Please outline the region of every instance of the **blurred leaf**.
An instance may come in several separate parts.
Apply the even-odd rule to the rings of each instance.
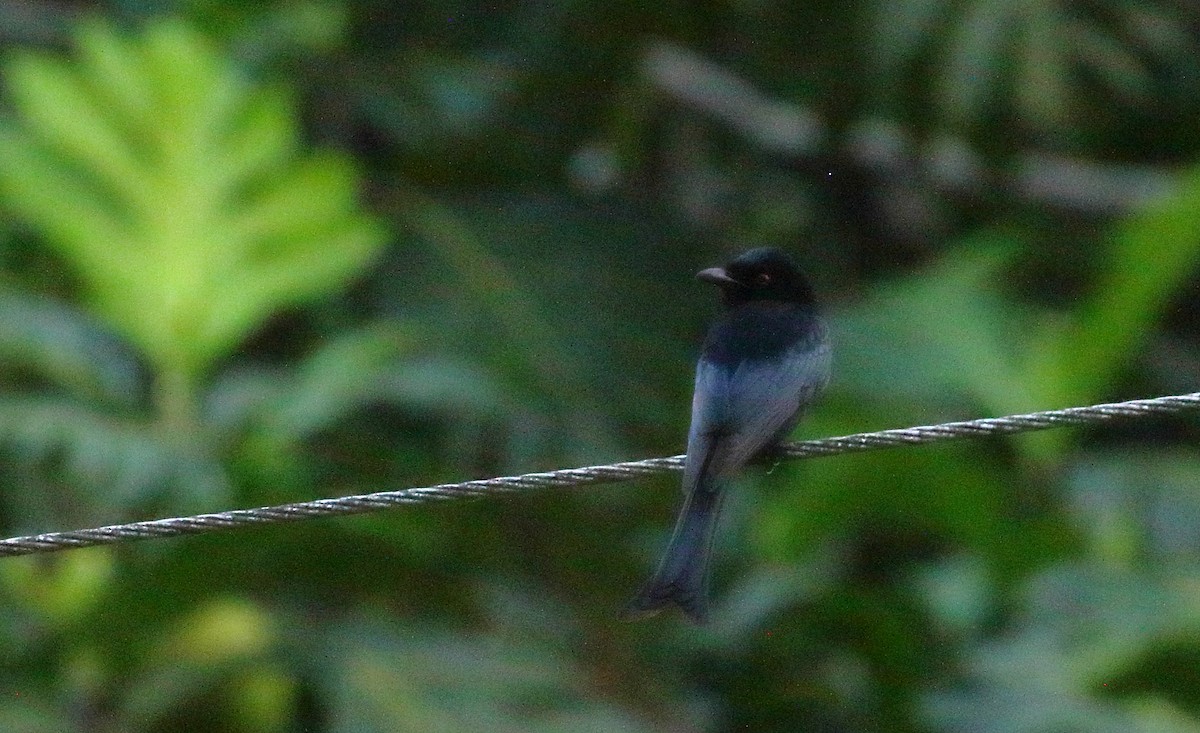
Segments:
[[[71,724],[65,711],[47,696],[42,696],[42,690],[27,686],[18,685],[13,687],[5,687],[3,698],[0,702],[0,726],[5,730],[27,733],[66,733],[83,730]]]
[[[935,619],[948,631],[958,634],[978,633],[982,631],[988,618],[996,609],[992,607],[996,589],[988,576],[986,567],[979,560],[978,555],[961,554],[941,562],[924,567],[914,577],[914,582],[919,588]]]
[[[1081,53],[1083,62],[1092,69],[1112,88],[1120,93],[1127,103],[1137,103],[1146,104],[1151,102],[1151,91],[1154,81],[1148,68],[1142,64],[1136,53],[1136,49],[1132,49],[1110,34],[1090,26],[1081,29]]]
[[[1200,608],[1189,597],[1196,580],[1149,575],[1118,574],[1094,568],[1062,566],[1042,574],[1031,584],[1028,609],[1015,628],[1005,636],[977,644],[966,660],[968,678],[959,690],[939,692],[930,697],[927,714],[938,730],[978,733],[1052,733],[1063,730],[1115,733],[1127,731],[1176,731],[1184,720],[1179,714],[1165,715],[1166,706],[1141,699],[1130,705],[1096,694],[1105,684],[1133,665],[1157,641],[1185,638],[1200,640]],[[1200,730],[1200,725],[1191,719],[1183,730]]]
[[[282,733],[293,730],[291,723],[299,694],[299,684],[292,676],[283,671],[268,667],[259,666],[234,681],[233,719],[246,724],[246,729],[267,733],[275,731]]]
[[[586,674],[567,655],[513,639],[501,643],[483,636],[451,635],[424,629],[404,630],[376,623],[342,622],[329,647],[319,652],[320,666],[328,673],[332,730],[361,732],[406,730],[441,731],[469,730],[510,731],[645,731],[651,729],[594,694],[586,683]]]
[[[872,29],[876,34],[874,41],[875,58],[880,67],[895,74],[902,67],[916,61],[923,45],[929,42],[929,38],[935,34],[939,21],[945,16],[949,0],[913,0],[909,2],[898,3],[880,0],[872,7],[875,23]]]
[[[724,647],[731,653],[737,653],[741,646],[751,641],[768,623],[795,608],[814,599],[834,587],[838,568],[832,555],[804,561],[787,563],[776,561],[768,565],[746,568],[744,576],[735,579],[717,600],[709,627],[701,631],[689,627],[681,633],[714,647]]]
[[[495,201],[484,199],[453,209],[407,189],[398,202],[399,215],[436,254],[433,276],[452,271],[453,301],[438,308],[447,348],[484,362],[525,413],[509,435],[510,470],[546,465],[546,461],[595,462],[621,453],[611,422],[613,414],[631,414],[655,425],[660,385],[642,379],[654,376],[646,365],[666,353],[684,355],[676,364],[685,365],[690,357],[660,329],[670,326],[666,314],[680,312],[687,301],[663,286],[661,273],[648,269],[660,260],[640,254],[645,234],[609,212],[606,217],[566,200],[533,195]],[[568,236],[560,238],[540,223],[545,215],[554,217]],[[605,248],[638,253],[640,261],[606,253]],[[636,368],[639,379],[629,379],[628,368]],[[689,281],[693,271],[689,265],[683,276]],[[598,402],[602,390],[609,398]],[[647,311],[663,316],[647,318]]]
[[[271,617],[256,605],[242,599],[226,598],[213,601],[186,619],[181,620],[173,637],[164,640],[160,656],[165,659],[190,661],[206,665],[217,665],[231,659],[261,654],[273,644],[276,636]]]
[[[890,399],[907,399],[927,404],[931,409],[940,404],[955,404],[955,395],[972,397],[994,414],[1009,414],[1038,404],[1021,370],[1020,358],[1024,352],[1021,311],[997,289],[1000,272],[1015,251],[1011,238],[994,233],[977,235],[930,270],[884,288],[875,297],[833,317],[837,387]]]
[[[94,521],[170,493],[174,509],[209,507],[230,497],[229,487],[223,468],[200,445],[183,442],[149,424],[125,418],[109,416],[72,403],[41,397],[10,397],[0,397],[0,443],[19,464],[39,467],[45,474],[60,476],[74,492],[67,504],[76,521]],[[20,497],[39,506],[59,504],[63,496],[26,496],[15,492],[9,500]],[[22,514],[23,524],[41,517],[43,513],[28,505]]]
[[[115,569],[112,550],[108,548],[91,548],[62,556],[51,564],[38,562],[33,558],[15,559],[0,566],[0,575],[7,590],[24,605],[35,609],[39,617],[55,625],[63,625],[75,622],[103,600],[106,589],[111,583]]]
[[[983,114],[985,104],[990,106],[1001,82],[1006,52],[1016,34],[1016,22],[1019,12],[1015,7],[991,2],[969,1],[962,5],[958,22],[948,34],[944,71],[940,79],[939,97],[946,104],[942,114],[953,122],[971,121]]]
[[[139,366],[125,346],[80,312],[47,297],[28,294],[16,288],[0,288],[0,363],[5,371],[15,368],[25,369],[80,397],[129,406],[134,403],[139,391]]]
[[[1014,87],[1014,98],[1029,125],[1038,129],[1048,129],[1066,122],[1069,118],[1067,106],[1072,101],[1072,59],[1062,52],[1063,30],[1069,23],[1069,9],[1061,6],[1056,2],[1030,2],[1026,6],[1016,43],[1016,65],[1017,81]],[[988,111],[984,108],[977,111],[986,115]]]
[[[924,91],[943,124],[1009,134],[1032,131],[1048,135],[1064,134],[1063,126],[1083,105],[1105,106],[1086,82],[1097,79],[1111,98],[1132,105],[1163,101],[1193,91],[1200,43],[1191,29],[1195,14],[1180,4],[1165,0],[1136,5],[1108,0],[1082,8],[1062,0],[1035,0],[1019,4],[998,4],[982,0],[955,3],[923,0],[913,3],[874,2],[871,15],[874,44],[868,63],[881,70],[880,95],[913,94],[913,86],[896,82],[915,79],[918,97]],[[920,105],[916,125],[927,125],[928,104]],[[1162,84],[1165,68],[1168,77],[1186,83]],[[1012,130],[1012,119],[1023,129]]]
[[[365,116],[398,143],[417,155],[430,156],[435,151],[445,151],[444,155],[462,155],[464,142],[472,142],[490,129],[516,89],[516,81],[511,70],[494,59],[476,59],[415,48],[410,48],[381,68],[359,70],[356,90]]]
[[[413,325],[393,321],[377,323],[332,339],[305,358],[289,373],[242,369],[223,374],[206,397],[209,422],[228,432],[253,423],[265,433],[277,448],[310,438],[363,408],[384,403],[408,407],[425,414],[489,413],[498,411],[508,401],[487,376],[471,365],[441,357],[421,355],[423,336]]]
[[[238,51],[237,57],[260,64],[282,54],[325,51],[337,46],[345,39],[348,24],[347,11],[343,3],[324,0],[285,0],[276,2],[232,3],[225,0],[180,0],[181,9],[197,26],[219,38],[228,39]]]
[[[266,422],[267,430],[274,436],[286,442],[296,441],[330,425],[350,411],[370,402],[382,391],[378,380],[382,371],[392,365],[400,355],[413,348],[413,333],[397,324],[382,324],[377,328],[351,333],[324,345],[301,364],[290,387],[283,390],[273,404]]]
[[[1187,564],[1200,559],[1200,496],[1197,492],[1195,477],[1200,474],[1200,457],[1189,451],[1146,448],[1138,451],[1113,450],[1102,453],[1091,451],[1081,453],[1072,461],[1067,479],[1067,506],[1093,557],[1119,568],[1133,567],[1144,558],[1156,564]]]
[[[242,80],[204,39],[180,23],[162,22],[135,39],[124,37],[106,25],[86,25],[78,35],[79,57],[72,62],[21,52],[7,61],[5,77],[21,122],[0,127],[0,191],[12,209],[40,229],[85,281],[90,302],[105,319],[145,351],[158,370],[190,383],[281,306],[300,302],[338,287],[365,265],[383,239],[379,225],[356,210],[354,170],[345,158],[331,154],[300,154],[290,101],[278,89],[258,89]]]
[[[508,359],[515,360],[537,378],[536,387],[560,398],[571,395],[577,398],[587,395],[578,370],[569,368],[575,358],[567,353],[563,337],[554,331],[548,318],[541,310],[533,289],[521,287],[513,268],[493,252],[470,221],[453,210],[410,190],[401,203],[406,220],[418,235],[434,246],[454,273],[464,291],[481,302],[493,323],[501,339],[509,343],[515,339],[523,348],[504,352]]]
[[[1200,263],[1200,168],[1196,167],[1182,177],[1179,189],[1172,195],[1156,201],[1118,225],[1108,250],[1106,268],[1077,314],[1066,324],[1051,323],[1038,334],[1030,350],[1030,378],[1044,405],[1062,405],[1086,402],[1101,397],[1103,388],[1135,359],[1154,331],[1166,305],[1184,283],[1194,276]]]
[[[114,718],[124,726],[121,730],[156,730],[172,713],[189,703],[203,700],[221,683],[234,679],[244,683],[253,679],[241,675],[249,663],[257,661],[277,643],[271,615],[248,600],[225,598],[211,599],[175,624],[144,658],[144,667],[136,672],[115,706]]]

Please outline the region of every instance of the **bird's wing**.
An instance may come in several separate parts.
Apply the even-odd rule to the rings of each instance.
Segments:
[[[697,367],[691,426],[683,486],[685,491],[695,486],[702,475],[717,479],[730,476],[755,455],[780,439],[794,424],[804,406],[811,402],[828,380],[830,365],[830,348],[825,342],[815,346],[809,343],[776,359],[743,361],[733,367],[701,359]]]

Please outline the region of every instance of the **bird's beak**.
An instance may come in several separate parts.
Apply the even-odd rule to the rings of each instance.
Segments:
[[[729,276],[728,272],[724,268],[718,267],[701,270],[696,276],[699,280],[713,284],[723,289],[731,287],[740,287],[741,283]]]

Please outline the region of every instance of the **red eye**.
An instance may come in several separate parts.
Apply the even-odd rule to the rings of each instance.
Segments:
[[[765,273],[759,273],[755,278],[755,283],[760,286],[764,286],[768,285],[772,282],[772,278],[770,274],[763,272]]]

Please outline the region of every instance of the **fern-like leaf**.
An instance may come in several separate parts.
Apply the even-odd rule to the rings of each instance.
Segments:
[[[78,35],[78,57],[70,61],[27,52],[12,57],[5,67],[7,86],[18,120],[0,124],[0,195],[12,210],[37,229],[78,272],[93,308],[146,353],[156,368],[192,381],[277,310],[335,288],[362,269],[383,241],[381,226],[357,208],[355,171],[343,156],[301,152],[290,99],[281,90],[259,88],[242,79],[207,40],[178,22],[151,25],[140,37],[125,37],[105,25],[85,25]]]

